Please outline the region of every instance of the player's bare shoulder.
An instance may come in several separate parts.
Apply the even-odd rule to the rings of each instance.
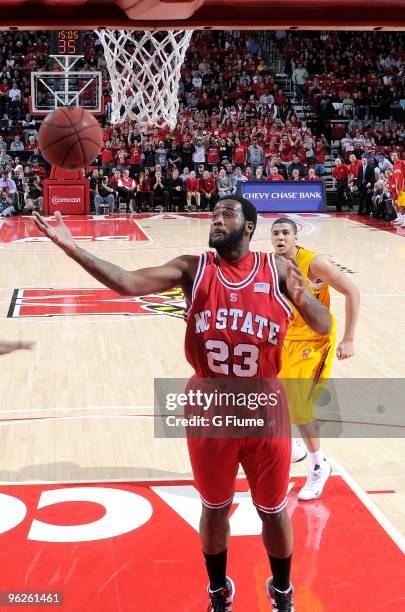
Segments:
[[[329,276],[329,272],[332,268],[333,270],[337,269],[330,256],[323,254],[319,254],[314,257],[311,262],[309,268],[309,275],[312,281],[315,277],[318,279],[323,280],[323,274]]]

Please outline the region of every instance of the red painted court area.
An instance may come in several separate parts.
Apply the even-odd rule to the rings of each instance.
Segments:
[[[164,610],[168,612],[189,611],[201,612],[207,608],[206,580],[197,530],[200,507],[199,498],[191,482],[183,481],[148,482],[75,485],[24,485],[2,486],[0,497],[0,525],[2,572],[1,591],[62,591],[64,596],[63,610],[81,612],[118,612]],[[405,607],[405,566],[403,554],[340,476],[332,476],[323,500],[297,504],[296,495],[303,478],[293,478],[289,506],[295,529],[294,577],[296,612],[397,612]],[[263,612],[272,609],[265,595],[263,585],[269,573],[268,561],[261,543],[259,522],[244,481],[240,480],[231,517],[231,539],[228,572],[236,582],[235,612]],[[33,609],[22,605],[21,610]]]
[[[14,289],[8,313],[9,318],[67,316],[96,315],[124,315],[142,317],[165,315],[183,318],[186,306],[182,290],[178,288],[160,293],[136,297],[124,297],[107,288],[71,288],[67,289],[40,288],[36,289]]]
[[[107,218],[94,218],[91,216],[75,217],[64,217],[64,221],[70,230],[75,240],[92,241],[99,241],[118,240],[134,242],[135,241],[149,241],[148,237],[134,218],[119,216],[115,217],[111,216]],[[44,237],[34,224],[32,218],[28,217],[17,217],[4,220],[0,223],[0,242],[6,243],[25,242],[49,242],[48,238]],[[47,219],[51,225],[56,225],[56,221],[53,218]]]

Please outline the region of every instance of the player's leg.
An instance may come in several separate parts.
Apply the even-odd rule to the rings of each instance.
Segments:
[[[224,610],[224,612],[231,612],[233,599],[235,594],[235,587],[233,582],[226,574],[228,545],[229,547],[230,528],[228,516],[232,501],[223,508],[212,509],[206,506],[203,502],[199,528],[201,543],[209,580],[208,591],[212,608],[214,610]]]
[[[334,351],[335,333],[333,328],[332,335],[316,343],[305,341],[287,341],[283,350],[283,366],[279,376],[284,379],[288,397],[288,403],[291,422],[298,427],[308,452],[308,464],[307,481],[298,495],[299,500],[310,500],[320,496],[331,473],[331,466],[326,460],[321,449],[320,427],[315,414],[315,402],[330,375]],[[305,457],[300,446],[294,443],[292,458],[295,462]]]
[[[279,374],[279,379],[283,381],[284,386],[287,393],[289,410],[292,418],[290,406],[295,402],[295,397],[300,397],[302,392],[299,376],[303,354],[305,355],[305,348],[302,344],[295,341],[291,341],[285,340],[282,352],[282,368]],[[303,461],[307,456],[307,448],[298,440],[292,437],[291,463],[297,463]],[[293,417],[290,422],[294,423]]]
[[[253,502],[262,521],[262,533],[263,541],[269,560],[272,576],[266,583],[266,591],[273,604],[273,610],[282,610],[286,612],[293,609],[292,596],[293,592],[290,580],[291,563],[293,548],[293,532],[291,522],[286,509],[291,447],[290,428],[287,405],[278,408],[277,413],[273,418],[278,421],[276,437],[271,437],[259,439],[247,439],[241,453],[240,460],[246,474],[251,490]]]
[[[323,454],[321,447],[320,425],[315,413],[315,403],[330,376],[334,353],[334,333],[331,338],[327,339],[323,345],[313,347],[313,357],[317,362],[311,373],[311,389],[302,410],[294,417],[308,452],[308,470],[306,483],[297,496],[299,500],[306,501],[320,497],[331,473],[331,466]]]
[[[273,611],[282,610],[286,612],[293,609],[293,589],[290,580],[291,566],[293,547],[293,531],[291,521],[286,508],[279,512],[272,514],[268,514],[259,510],[257,510],[262,521],[263,528],[262,533],[263,540],[269,559],[272,575],[266,582],[266,591],[268,596],[272,603]]]
[[[235,439],[208,439],[188,438],[188,447],[195,485],[201,497],[202,503],[202,510],[199,527],[201,544],[209,580],[208,592],[213,610],[222,609],[226,612],[232,611],[232,602],[235,592],[234,584],[230,578],[226,576],[227,557],[230,529],[228,516],[233,498],[238,467],[239,441]],[[217,468],[222,465],[222,469]]]

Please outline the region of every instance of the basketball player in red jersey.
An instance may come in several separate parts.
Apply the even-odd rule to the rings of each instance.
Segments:
[[[100,259],[79,247],[74,241],[60,214],[55,212],[57,227],[50,226],[45,218],[35,213],[34,220],[38,228],[68,255],[100,282],[120,294],[135,296],[164,291],[181,286],[189,306],[185,344],[186,357],[196,371],[191,383],[201,377],[229,382],[256,378],[258,389],[264,378],[275,378],[281,366],[281,353],[291,307],[284,297],[285,293],[310,327],[320,334],[330,333],[331,319],[328,310],[307,290],[297,264],[269,254],[250,252],[249,246],[257,221],[256,209],[250,202],[238,195],[220,200],[213,212],[208,245],[217,251],[204,252],[201,256],[181,256],[161,266],[129,271]],[[226,567],[229,532],[228,514],[231,507],[239,464],[243,465],[252,493],[252,498],[263,524],[263,539],[269,558],[273,576],[266,584],[267,593],[276,611],[293,612],[290,572],[292,549],[292,528],[286,508],[291,442],[288,434],[282,438],[188,438],[188,444],[195,482],[202,500],[200,534],[209,580],[210,609],[214,612],[231,612],[235,589],[232,580],[226,576]]]

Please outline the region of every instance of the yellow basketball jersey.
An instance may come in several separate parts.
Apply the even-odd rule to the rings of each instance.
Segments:
[[[308,289],[323,305],[329,309],[330,305],[330,298],[329,285],[323,282],[313,283],[308,277],[311,261],[318,255],[302,247],[297,247],[297,251],[296,260],[300,268]],[[323,338],[310,329],[310,328],[298,311],[293,306],[294,316],[289,325],[287,333],[286,340],[313,340]]]

